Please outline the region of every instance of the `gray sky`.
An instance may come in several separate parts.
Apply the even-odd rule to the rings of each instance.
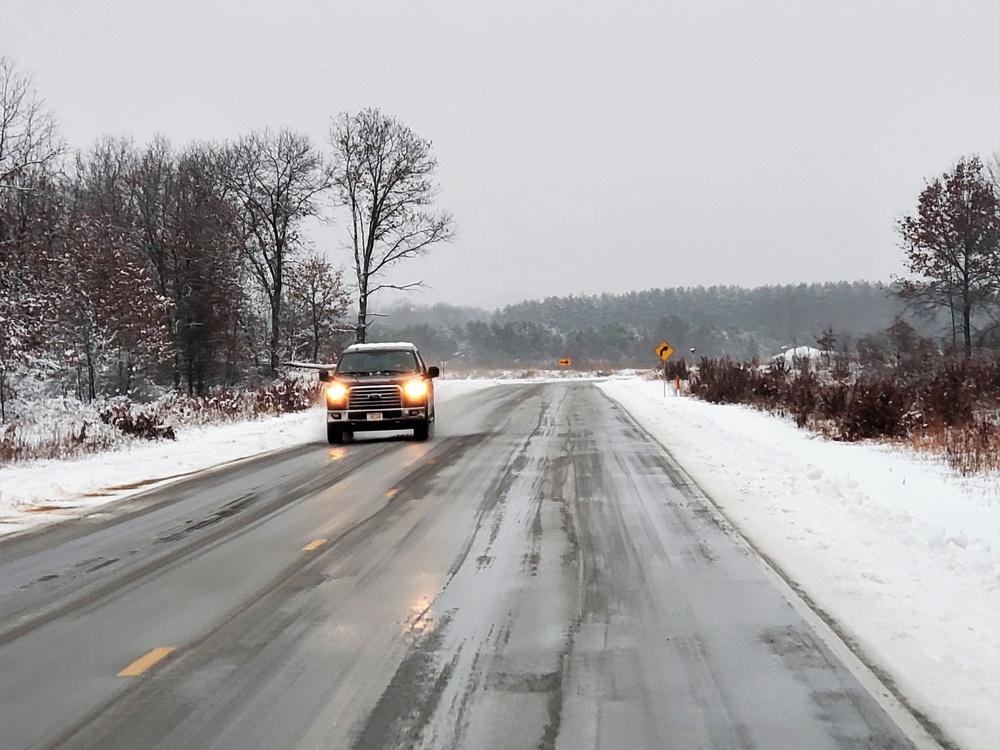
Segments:
[[[655,287],[770,284],[887,279],[904,270],[893,221],[914,209],[925,180],[941,174],[960,157],[1000,151],[1000,3],[995,0],[868,0],[590,2],[580,1],[352,2],[0,0],[0,53],[14,60],[53,110],[71,147],[86,148],[100,135],[129,135],[142,144],[160,132],[180,147],[192,140],[226,139],[266,126],[304,131],[323,146],[331,116],[375,105],[432,141],[439,163],[440,205],[455,214],[459,238],[404,268],[398,281],[424,280],[430,288],[409,296],[416,303],[446,302],[488,307],[552,295],[618,293]],[[312,231],[315,244],[348,266],[342,228]]]

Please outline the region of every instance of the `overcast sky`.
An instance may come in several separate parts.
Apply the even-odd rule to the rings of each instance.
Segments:
[[[445,302],[489,307],[552,295],[616,293],[659,287],[882,280],[904,271],[894,221],[913,210],[925,180],[941,174],[962,156],[1000,152],[1000,4],[997,0],[865,1],[848,0],[596,2],[574,1],[337,2],[0,0],[0,51],[31,77],[72,148],[86,148],[101,135],[128,135],[141,144],[162,133],[180,147],[193,140],[223,140],[268,126],[303,131],[323,147],[331,116],[374,105],[434,142],[442,207],[455,214],[458,239],[405,267],[398,280],[424,279],[429,288],[412,296],[414,303]],[[343,228],[312,231],[315,244],[347,267]]]

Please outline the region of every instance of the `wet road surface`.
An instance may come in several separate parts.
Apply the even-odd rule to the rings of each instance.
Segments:
[[[427,443],[369,437],[341,447],[313,444],[221,470],[46,531],[0,542],[0,748],[28,748],[747,748],[778,749],[911,748],[910,741],[800,615],[753,551],[726,530],[666,454],[591,383],[567,383],[494,387],[440,403],[437,435]]]

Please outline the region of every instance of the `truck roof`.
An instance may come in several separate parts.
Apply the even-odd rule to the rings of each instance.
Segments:
[[[391,350],[407,349],[405,350],[416,350],[417,348],[412,342],[381,342],[375,343],[353,344],[347,347],[343,352],[364,351]]]

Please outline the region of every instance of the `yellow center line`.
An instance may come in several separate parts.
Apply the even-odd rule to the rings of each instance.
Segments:
[[[119,673],[118,676],[123,677],[131,677],[140,675],[170,654],[175,649],[172,647],[160,647],[151,651],[131,664]]]
[[[311,542],[301,549],[303,551],[312,551],[318,548],[327,542],[329,540],[325,539],[318,539]]]
[[[399,491],[398,489],[394,488],[386,492],[386,497],[390,498],[396,495]]]

